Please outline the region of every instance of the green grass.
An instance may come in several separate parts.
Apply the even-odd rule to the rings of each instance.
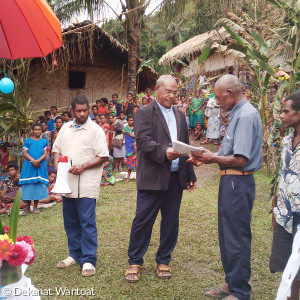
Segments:
[[[223,283],[224,277],[219,253],[217,227],[217,210],[218,174],[207,179],[205,186],[201,186],[193,193],[184,192],[180,216],[180,229],[178,243],[172,257],[172,263],[173,275],[171,279],[163,280],[156,277],[155,272],[155,262],[154,258],[159,244],[159,217],[155,224],[150,245],[145,257],[141,280],[135,284],[130,284],[125,281],[124,275],[127,265],[127,253],[131,224],[135,214],[136,190],[134,181],[128,184],[120,183],[113,187],[109,186],[101,190],[101,195],[98,201],[96,210],[99,241],[97,269],[96,276],[89,278],[83,278],[78,265],[65,270],[59,270],[56,266],[58,261],[68,256],[66,236],[64,231],[61,204],[42,211],[40,215],[32,215],[25,217],[20,217],[18,235],[33,235],[37,254],[36,262],[28,267],[26,274],[38,289],[50,289],[54,291],[55,287],[66,287],[70,289],[94,288],[96,296],[92,297],[64,297],[60,296],[42,297],[44,299],[189,299],[205,299],[204,290],[209,287]],[[270,274],[268,264],[271,248],[272,239],[270,207],[268,200],[269,190],[269,179],[262,170],[256,174],[257,194],[253,212],[252,227],[253,231],[252,258],[252,272],[251,283],[253,291],[251,299],[274,299],[280,280],[280,274]],[[4,225],[8,224],[8,218],[4,217],[3,221]]]

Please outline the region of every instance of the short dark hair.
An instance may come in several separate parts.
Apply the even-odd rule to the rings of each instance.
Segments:
[[[133,119],[134,121],[134,115],[133,114],[129,114],[127,117],[127,122],[129,119]]]
[[[95,108],[98,110],[98,106],[96,105],[92,105],[92,109]]]
[[[63,120],[61,116],[57,116],[55,119],[55,123],[57,119],[58,121],[60,119],[63,123]]]
[[[126,115],[126,114],[125,110],[120,110],[119,113],[119,115],[122,113]]]
[[[50,110],[46,110],[45,112],[44,110],[44,116],[49,115],[51,115],[51,111]]]
[[[64,111],[62,114],[62,115],[67,114],[68,114],[68,117],[71,118],[71,113],[68,111]]]
[[[73,110],[74,110],[77,104],[79,105],[83,105],[86,104],[88,108],[89,107],[89,103],[87,99],[84,95],[78,95],[74,97],[71,102],[71,106]]]
[[[134,105],[133,108],[138,108],[139,110],[139,105]]]
[[[100,101],[106,103],[104,104],[108,104],[108,99],[106,97],[102,97],[100,100]]]
[[[47,126],[47,121],[46,120],[42,120],[38,123],[42,124],[46,124]]]
[[[41,121],[44,120],[45,120],[45,116],[42,115],[37,118]]]
[[[54,108],[57,110],[57,107],[53,105],[53,106],[50,107],[50,111],[53,107]]]
[[[7,165],[7,170],[10,168],[14,168],[17,172],[19,169],[19,165],[18,167],[17,161],[13,160],[11,161],[9,161]]]
[[[112,97],[116,96],[118,99],[118,95],[119,94],[115,93],[111,95],[113,96]]]
[[[100,114],[100,117],[103,116],[106,118],[107,118],[107,115],[104,113]]]
[[[145,92],[150,91],[151,91],[151,88],[147,88],[145,91]]]
[[[100,98],[99,100],[98,98],[96,101],[97,104],[97,102],[101,102]]]
[[[36,122],[32,125],[31,129],[34,130],[35,127],[40,127],[42,130],[42,124],[38,122]]]
[[[131,92],[127,93],[127,96],[130,95],[133,97],[134,96],[133,93],[129,93]]]
[[[57,171],[53,170],[49,170],[51,171],[48,171],[48,176],[50,176],[52,174],[57,174]]]
[[[296,91],[298,92],[295,92],[286,97],[284,101],[287,102],[285,101],[291,100],[292,102],[291,107],[292,105],[292,107],[295,111],[299,111],[300,109],[300,91]]]
[[[111,117],[116,117],[115,114],[111,113],[110,114],[109,112],[108,117],[113,116]]]

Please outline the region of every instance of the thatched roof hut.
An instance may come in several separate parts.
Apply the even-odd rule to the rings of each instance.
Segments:
[[[218,30],[214,30],[198,35],[175,47],[161,57],[158,63],[162,65],[165,64],[178,65],[180,73],[188,77],[201,74],[207,74],[211,75],[212,72],[223,70],[234,65],[235,58],[236,59],[244,56],[242,54],[234,50],[228,49],[226,45],[230,35],[223,27]],[[211,46],[212,50],[208,58],[199,65],[197,60],[202,52],[208,45]],[[183,60],[189,66],[182,66],[178,60]],[[189,61],[185,60],[189,56]]]
[[[114,38],[99,27],[88,20],[78,24],[74,24],[63,31],[63,38],[64,46],[46,58],[37,58],[33,59],[30,69],[28,84],[29,92],[32,99],[31,107],[35,110],[48,108],[52,105],[59,107],[65,107],[69,106],[71,99],[80,92],[86,95],[90,102],[93,103],[101,97],[106,97],[110,100],[113,93],[117,93],[124,98],[127,92],[127,69],[128,53],[127,49]],[[143,92],[147,87],[153,88],[159,75],[155,70],[145,65],[139,75],[139,80],[138,91]]]

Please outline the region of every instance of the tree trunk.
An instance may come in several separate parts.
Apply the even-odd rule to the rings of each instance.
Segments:
[[[144,1],[127,0],[127,7],[129,11],[126,18],[124,25],[124,30],[127,36],[128,56],[128,93],[137,94],[137,80],[138,58],[138,50],[141,38],[143,19],[144,11],[145,13]]]

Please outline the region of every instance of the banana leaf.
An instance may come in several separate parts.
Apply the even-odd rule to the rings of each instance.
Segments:
[[[228,31],[238,44],[239,44],[245,47],[250,45],[249,44],[246,40],[245,40],[242,38],[235,32],[230,28],[227,26],[223,24],[223,27]]]
[[[209,55],[212,49],[210,46],[207,46],[202,52],[198,60],[198,62],[199,64],[203,62]]]

